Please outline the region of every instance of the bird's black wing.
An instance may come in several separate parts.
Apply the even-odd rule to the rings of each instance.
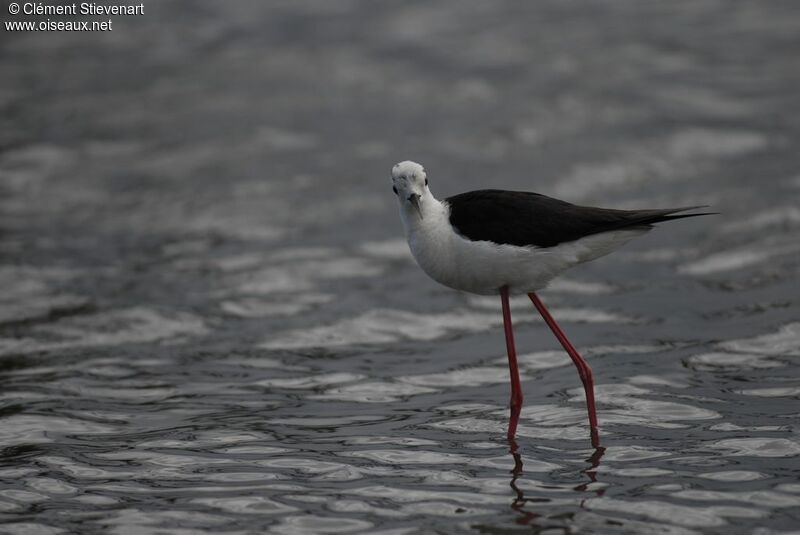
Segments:
[[[644,227],[663,221],[707,214],[693,214],[671,215],[683,211],[696,208],[700,206],[666,209],[638,210],[619,210],[580,206],[535,193],[498,190],[478,190],[457,195],[444,199],[450,210],[449,221],[459,234],[472,241],[490,241],[495,243],[522,246],[550,247],[597,233],[633,227]]]

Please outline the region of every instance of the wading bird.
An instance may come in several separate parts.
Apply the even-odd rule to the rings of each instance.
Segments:
[[[610,253],[631,239],[649,231],[655,223],[709,214],[705,213],[678,214],[701,206],[665,209],[621,210],[580,206],[535,193],[487,189],[463,193],[439,201],[431,194],[425,170],[419,163],[404,160],[392,168],[391,177],[393,190],[397,197],[409,247],[419,266],[434,280],[450,288],[481,295],[500,295],[511,382],[510,418],[507,435],[510,440],[515,436],[523,401],[515,348],[508,295],[526,293],[576,366],[585,391],[592,443],[595,447],[599,445],[592,370],[567,338],[536,293],[564,270]]]

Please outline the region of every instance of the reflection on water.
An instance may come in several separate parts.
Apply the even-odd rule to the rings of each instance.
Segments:
[[[0,533],[315,533],[508,533],[518,531],[652,534],[789,533],[800,523],[797,416],[800,317],[797,312],[798,254],[798,101],[795,41],[800,25],[795,5],[752,1],[683,3],[597,2],[591,6],[553,2],[382,4],[363,2],[216,3],[204,1],[151,5],[157,12],[102,34],[4,34],[0,104],[9,123],[0,137]],[[582,388],[573,367],[526,298],[513,301],[525,401],[516,442],[506,442],[508,380],[499,299],[461,295],[427,281],[409,255],[386,176],[391,164],[408,156],[426,162],[434,191],[443,196],[481,187],[542,191],[582,203],[627,207],[712,204],[718,216],[664,225],[620,252],[567,274],[544,292],[553,313],[594,368],[603,447],[590,448]]]

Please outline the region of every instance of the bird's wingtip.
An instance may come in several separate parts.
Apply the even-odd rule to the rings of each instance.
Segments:
[[[673,209],[668,213],[679,213],[694,210],[706,208],[711,208],[711,205],[693,205],[695,206],[690,206]],[[690,216],[713,215],[718,215],[722,212],[701,212],[697,213],[685,214],[685,216]]]

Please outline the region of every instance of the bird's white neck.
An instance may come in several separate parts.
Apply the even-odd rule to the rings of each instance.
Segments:
[[[419,265],[432,278],[444,284],[448,284],[447,275],[452,269],[454,260],[453,249],[453,239],[455,235],[449,222],[449,210],[446,204],[434,198],[427,190],[419,203],[421,215],[410,203],[401,203],[400,212],[410,250]]]
[[[402,203],[400,207],[400,213],[407,237],[410,239],[415,236],[419,237],[420,234],[427,234],[435,229],[440,228],[448,216],[446,206],[432,195],[430,191],[426,191],[419,201],[419,212],[412,206],[408,203]]]

